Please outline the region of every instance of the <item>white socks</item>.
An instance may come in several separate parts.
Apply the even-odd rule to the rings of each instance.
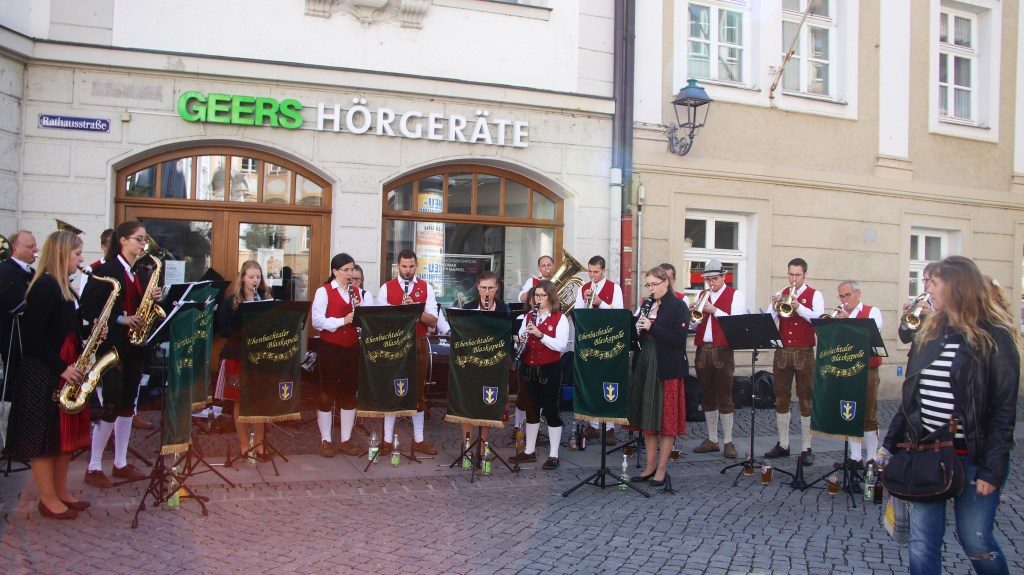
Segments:
[[[730,413],[728,414],[721,414],[721,418],[723,431],[723,439],[724,443],[732,443],[733,439],[734,413]]]
[[[129,416],[126,417],[117,417],[113,425],[115,446],[113,463],[116,468],[124,468],[127,464],[127,457],[133,417]]]
[[[707,423],[708,437],[709,441],[717,444],[719,440],[718,435],[718,427],[719,413],[716,409],[715,411],[705,411],[706,423]]]
[[[317,423],[321,436],[321,440],[324,441],[331,442],[332,438],[331,434],[332,428],[332,413],[329,411],[323,411],[317,410]]]
[[[869,431],[864,433],[864,437],[866,444],[866,459],[873,460],[876,456],[878,449],[879,438],[878,437],[878,431]]]
[[[424,412],[416,412],[412,417],[414,440],[416,442],[422,442],[424,439],[424,420],[425,416]],[[384,441],[391,444],[395,425],[397,418],[395,415],[385,415],[384,420]],[[354,422],[355,410],[352,410]]]
[[[549,452],[549,457],[557,458],[560,444],[560,439],[562,430],[562,426],[556,427],[552,427],[548,426],[549,443],[550,447]]]
[[[384,415],[384,423],[383,440],[388,443],[393,443],[393,434],[395,425],[397,418],[395,415]]]
[[[114,430],[114,423],[98,420],[94,426],[92,432],[92,445],[88,470],[91,471],[102,471],[102,456],[110,437]]]
[[[356,417],[356,410],[354,409],[350,410],[340,409],[340,438],[342,442],[350,441]]]
[[[599,429],[600,428],[600,424],[596,422],[591,422],[589,426],[595,429]],[[615,428],[615,425],[612,423],[607,423],[606,429],[611,430]]]
[[[424,441],[424,427],[425,413],[421,411],[415,413],[412,417],[414,440],[417,444]]]
[[[788,413],[776,413],[777,423],[777,427],[779,438],[779,444],[784,449],[789,449],[790,437],[789,425],[791,414],[787,412]]]
[[[516,407],[514,418],[514,426],[521,429],[525,421],[526,416],[526,412],[517,408]]]
[[[849,442],[849,459],[853,461],[861,461],[862,457],[861,452],[861,442],[850,439]]]
[[[808,415],[807,417],[801,416],[801,424],[802,444],[803,448],[802,451],[805,451],[811,448],[812,437],[811,430],[811,419]]]
[[[536,449],[536,444],[540,428],[540,423],[531,424],[533,423],[525,423],[526,444],[524,453],[529,454],[533,454]]]

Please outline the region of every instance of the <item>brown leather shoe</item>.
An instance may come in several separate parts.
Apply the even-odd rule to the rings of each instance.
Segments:
[[[763,455],[767,458],[773,458],[790,457],[790,450],[787,448],[782,448],[780,443],[777,442],[775,446],[771,450]]]
[[[41,500],[38,505],[38,510],[41,516],[61,520],[69,520],[74,519],[78,516],[78,512],[71,508],[70,507],[63,512],[59,513],[51,511]]]
[[[151,423],[144,419],[140,416],[136,414],[132,420],[132,428],[146,430],[152,430],[155,426]]]
[[[585,437],[589,439],[596,438],[600,437],[600,433],[598,429],[590,426],[586,425],[583,432]]]
[[[349,440],[341,442],[338,448],[339,451],[345,455],[354,456],[360,456],[364,453],[354,440],[350,438]]]
[[[81,512],[86,510],[91,506],[91,502],[82,501],[70,502],[61,500],[68,508],[78,512]]]
[[[607,446],[612,446],[617,444],[617,439],[615,435],[614,429],[607,429],[605,433],[605,442]]]
[[[319,450],[319,456],[326,458],[333,458],[336,450],[334,445],[331,441],[322,440]]]
[[[717,442],[713,442],[709,439],[705,439],[702,443],[693,449],[694,454],[695,453],[701,454],[705,453],[718,452],[720,448]]]
[[[113,487],[113,481],[107,477],[102,470],[96,470],[94,471],[86,471],[84,479],[85,483],[93,487],[103,489]]]
[[[734,459],[738,457],[737,450],[733,442],[725,443],[723,450],[723,454],[725,458]]]
[[[535,463],[537,459],[536,453],[519,453],[509,458],[509,462],[514,463]]]
[[[413,442],[413,451],[421,453],[428,455],[436,455],[439,451],[429,443],[429,442],[425,440],[421,442]]]
[[[144,479],[150,476],[143,473],[131,464],[125,466],[120,468],[114,466],[112,475],[117,478],[133,481]]]
[[[393,451],[393,444],[389,442],[382,442],[378,446],[378,458],[381,458],[385,456],[390,455]]]
[[[547,470],[553,470],[559,468],[559,458],[555,457],[549,457],[542,466],[542,469]]]

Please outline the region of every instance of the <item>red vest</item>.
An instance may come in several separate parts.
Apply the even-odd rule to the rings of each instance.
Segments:
[[[349,348],[358,345],[358,334],[354,323],[349,323],[332,332],[328,331],[320,331],[320,339],[325,342],[342,347]],[[327,284],[325,288],[328,300],[325,317],[338,318],[345,317],[354,310],[350,302],[346,302],[339,292],[332,284]]]
[[[816,337],[812,326],[809,322],[795,313],[789,318],[779,317],[779,327],[784,347],[813,347],[816,343]],[[806,286],[802,294],[795,299],[811,310],[815,291],[811,286]],[[786,296],[791,288],[787,287],[783,291],[782,297]]]
[[[541,280],[535,277],[531,278],[532,283],[532,287],[536,287],[540,284]]]
[[[865,304],[864,303],[861,310],[855,318],[861,319],[866,318],[870,318],[870,315],[869,315],[873,308]],[[882,357],[878,356],[869,356],[868,365],[872,368],[880,367],[882,363]]]
[[[595,298],[594,307],[599,307],[598,299],[610,306],[612,304],[614,296],[614,283],[610,280],[606,279],[604,285]],[[592,290],[593,282],[589,282],[583,286],[582,291],[584,304],[586,304],[590,297],[590,293]]]
[[[537,338],[532,336],[528,336],[523,360],[527,365],[534,366],[544,365],[560,361],[561,354],[547,347]],[[556,329],[559,321],[562,316],[561,312],[554,312],[537,326],[543,334],[553,337],[556,335]],[[527,314],[527,321],[535,321],[535,314],[531,312]]]
[[[387,304],[394,306],[401,305],[405,295],[403,284],[398,278],[393,278],[387,282]],[[416,303],[425,303],[427,298],[427,283],[421,279],[415,278],[410,287],[409,297]],[[426,336],[428,329],[427,325],[420,321],[416,327],[416,337],[421,338]],[[434,314],[431,310],[424,310],[428,313]]]
[[[130,278],[128,272],[125,271],[122,279],[122,283],[124,291],[123,310],[127,316],[134,316],[142,299],[143,292],[138,275],[135,275],[134,280]]]
[[[704,318],[697,328],[694,340],[694,346],[705,345],[705,334],[709,324],[711,326],[712,340],[712,345],[717,346],[729,346],[728,342],[717,318],[712,314],[706,314]],[[723,309],[728,313],[731,313],[732,302],[735,289],[730,286],[724,286],[723,290],[719,296],[715,307]],[[702,291],[698,297],[698,301],[704,292]]]

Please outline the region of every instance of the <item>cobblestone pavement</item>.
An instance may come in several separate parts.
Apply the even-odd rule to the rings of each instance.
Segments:
[[[140,516],[140,528],[130,529],[130,522],[146,483],[125,485],[101,492],[81,484],[84,461],[74,461],[71,474],[75,495],[93,502],[93,507],[76,521],[60,522],[41,518],[35,510],[36,496],[27,472],[0,479],[0,571],[6,574],[53,573],[457,573],[701,573],[906,573],[907,552],[889,539],[880,523],[880,507],[859,500],[853,509],[844,493],[833,498],[819,488],[795,492],[779,480],[762,487],[755,478],[741,478],[739,487],[732,487],[733,475],[718,472],[728,461],[715,454],[696,456],[691,450],[703,437],[703,424],[691,425],[681,458],[670,467],[676,494],[655,493],[649,500],[635,493],[586,486],[567,497],[560,495],[598,466],[598,451],[562,452],[562,466],[550,474],[531,464],[515,475],[500,467],[491,476],[470,484],[467,472],[447,467],[459,451],[457,427],[434,420],[428,424],[428,438],[441,445],[442,453],[420,464],[378,465],[363,474],[363,460],[339,456],[327,460],[312,454],[316,438],[315,423],[273,431],[271,436],[288,454],[290,462],[279,462],[280,476],[267,463],[222,470],[238,485],[230,489],[210,473],[196,478],[191,485],[210,498],[207,517],[201,516],[196,502],[183,499],[180,510],[148,507]],[[1012,472],[1000,509],[996,533],[1015,573],[1024,573],[1024,509],[1021,474]],[[816,439],[817,462],[805,472],[808,480],[819,477],[840,456],[840,443]],[[949,573],[969,573],[969,565],[949,530],[944,561]],[[769,412],[758,412],[758,454],[772,445]],[[749,445],[749,410],[738,412],[737,444]],[[201,436],[207,451],[216,452],[231,436]],[[501,453],[508,455],[506,430],[495,435]],[[890,401],[881,407],[885,423],[895,406]],[[796,460],[792,457],[778,466],[791,471]],[[399,432],[409,438],[408,423],[399,422]]]

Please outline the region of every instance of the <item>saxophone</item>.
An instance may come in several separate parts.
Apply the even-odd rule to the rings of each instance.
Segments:
[[[166,312],[157,304],[152,296],[152,291],[159,285],[163,251],[152,238],[148,238],[146,248],[140,258],[149,256],[154,261],[154,268],[146,287],[141,301],[135,314],[143,321],[137,327],[129,328],[127,336],[129,344],[141,347],[146,346],[146,341],[157,319],[162,321],[166,316]]]
[[[110,278],[98,276],[91,276],[92,281],[103,281],[111,284],[112,288],[107,300],[100,314],[93,323],[93,327],[81,353],[73,365],[79,371],[87,374],[85,381],[80,384],[64,383],[58,395],[57,400],[61,409],[69,414],[76,414],[84,408],[88,397],[97,387],[104,372],[111,367],[119,363],[119,356],[114,348],[97,360],[96,353],[104,339],[101,335],[103,327],[107,325],[115,302],[121,290],[120,285],[116,280]]]

